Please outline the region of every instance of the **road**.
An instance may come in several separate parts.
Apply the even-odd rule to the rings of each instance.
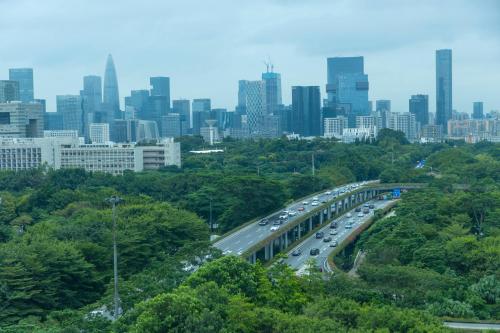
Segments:
[[[311,205],[313,197],[317,196],[319,203],[328,201],[339,195],[347,193],[354,190],[364,183],[359,182],[337,187],[331,190],[326,190],[322,194],[312,195],[304,199],[302,199],[291,204],[279,211],[267,216],[269,224],[262,226],[258,225],[258,221],[255,222],[214,243],[215,247],[223,251],[224,254],[235,254],[239,255],[254,245],[263,240],[272,234],[271,228],[274,222],[279,220],[279,217],[284,210],[295,212],[296,216],[289,216],[288,218],[282,225],[289,223],[316,207]],[[365,184],[372,183],[378,181],[371,181],[369,182],[365,182]],[[302,204],[305,200],[309,203],[306,205]],[[302,206],[305,211],[298,211]],[[328,192],[332,192],[329,194],[325,194]]]
[[[500,324],[490,323],[474,323],[452,322],[444,322],[444,325],[451,328],[465,330],[473,330],[477,331],[488,330],[500,331]]]
[[[370,209],[369,214],[362,214],[362,217],[358,217],[359,212],[355,212],[355,208],[334,220],[337,222],[337,228],[333,229],[330,223],[327,224],[322,228],[319,231],[324,233],[324,237],[317,239],[315,234],[309,237],[289,251],[287,254],[288,258],[284,261],[301,274],[305,270],[308,259],[312,258],[316,259],[318,266],[328,269],[326,266],[326,261],[330,253],[336,248],[331,246],[335,241],[339,244],[351,235],[351,234],[371,217],[372,217],[376,209],[384,208],[392,202],[391,200],[386,200],[382,201],[376,200],[367,201],[367,204],[373,204],[375,209]],[[319,255],[310,255],[310,249],[316,248],[320,250]],[[299,248],[303,252],[297,256],[293,256],[292,253]],[[331,237],[332,240],[328,243],[323,240],[327,237]],[[352,221],[351,228],[346,228],[349,221]],[[353,217],[347,217],[350,213]],[[330,233],[337,233],[334,235],[330,235]]]

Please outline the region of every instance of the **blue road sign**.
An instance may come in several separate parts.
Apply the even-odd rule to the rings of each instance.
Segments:
[[[392,190],[394,191],[393,192],[392,194],[393,198],[399,198],[400,196],[400,192],[401,194],[400,188],[396,188]]]

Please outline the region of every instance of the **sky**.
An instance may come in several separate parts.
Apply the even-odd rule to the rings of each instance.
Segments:
[[[500,108],[500,0],[413,0],[181,0],[43,0],[0,0],[0,79],[8,79],[8,68],[34,67],[35,98],[46,98],[48,111],[55,111],[55,95],[78,94],[83,85],[82,76],[92,74],[103,76],[107,53],[113,54],[118,77],[121,102],[133,89],[149,89],[149,76],[169,76],[171,80],[171,99],[212,98],[212,106],[233,110],[237,100],[238,79],[257,80],[265,69],[265,61],[270,60],[282,77],[283,103],[291,104],[291,85],[320,85],[322,97],[326,97],[326,57],[364,55],[366,72],[370,82],[370,100],[391,99],[393,111],[408,112],[408,99],[413,94],[429,94],[430,112],[435,112],[435,50],[445,48],[453,49],[453,108],[459,111],[471,112],[473,101],[484,101],[486,111]]]

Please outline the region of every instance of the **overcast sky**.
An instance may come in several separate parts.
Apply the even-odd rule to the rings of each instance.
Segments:
[[[256,80],[265,69],[264,60],[271,58],[276,71],[282,74],[283,100],[285,104],[291,103],[291,85],[319,85],[325,98],[326,57],[364,55],[366,72],[370,82],[370,99],[391,99],[394,111],[407,111],[409,95],[419,93],[430,94],[430,111],[435,111],[435,49],[451,48],[453,52],[453,108],[471,113],[472,101],[485,101],[485,110],[500,109],[500,0],[431,0],[427,1],[383,0],[251,0],[105,0],[0,0],[0,79],[8,79],[8,67],[33,67],[35,75],[35,97],[47,99],[49,111],[55,111],[55,94],[78,94],[82,86],[82,76],[92,74],[103,75],[107,53],[113,54],[119,82],[121,101],[133,89],[148,89],[149,76],[171,76],[171,99],[211,97],[213,107],[225,107],[232,110],[237,101],[237,81],[241,79]]]

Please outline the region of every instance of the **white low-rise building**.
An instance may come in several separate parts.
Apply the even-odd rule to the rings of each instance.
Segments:
[[[114,144],[81,144],[79,138],[69,137],[48,137],[46,138],[6,138],[0,139],[0,170],[12,170],[16,171],[30,169],[45,166],[56,169],[65,168],[81,168],[93,172],[102,172],[114,174],[121,174],[127,170],[138,172],[145,170],[152,170],[173,165],[181,167],[181,160],[180,143],[174,142],[173,138],[167,138],[154,145]]]

